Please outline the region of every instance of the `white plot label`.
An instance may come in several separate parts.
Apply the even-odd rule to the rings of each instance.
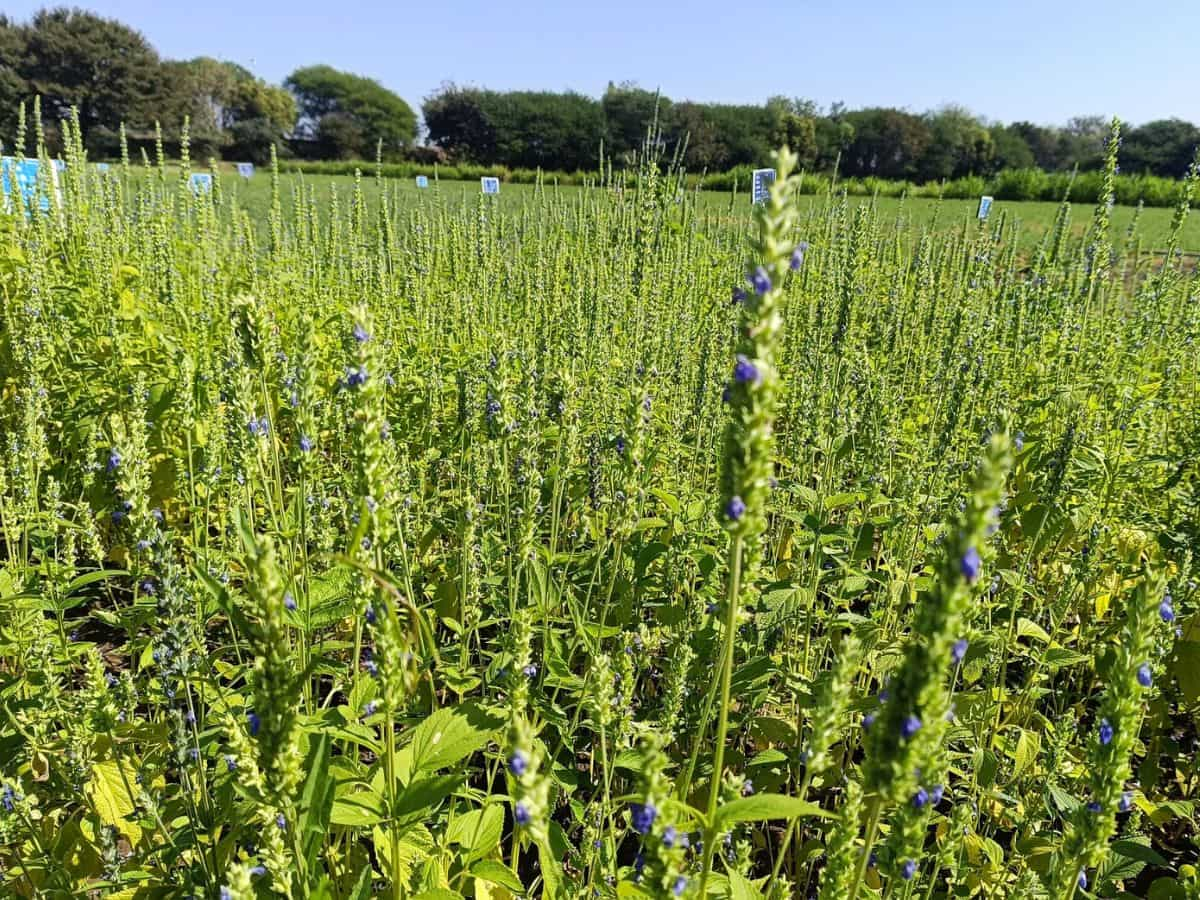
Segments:
[[[255,171],[254,163],[237,163],[236,166],[238,174],[244,178],[249,178],[253,176]]]
[[[772,168],[755,169],[752,176],[752,201],[754,205],[765,203],[769,197],[770,186],[776,181],[776,170]]]
[[[988,218],[993,201],[992,196],[982,196],[981,198],[977,215],[979,220],[985,220]]]
[[[212,192],[212,177],[211,173],[194,173],[190,175],[189,183],[194,195],[198,195],[203,192],[208,193]]]
[[[424,189],[428,187],[428,177],[424,175],[417,175],[415,179],[416,187],[420,189]]]
[[[500,182],[498,177],[481,177],[481,189],[483,194],[492,195],[498,195],[500,191]]]

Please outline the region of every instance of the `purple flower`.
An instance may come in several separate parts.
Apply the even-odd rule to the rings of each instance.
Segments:
[[[238,767],[236,758],[231,755],[225,756],[225,762],[227,767],[227,771],[231,773],[236,771]]]
[[[732,292],[732,304],[742,304],[746,299],[746,292],[740,288],[734,288]]]
[[[968,582],[973,584],[978,578],[980,573],[982,562],[980,555],[977,549],[972,545],[965,552],[960,563],[960,571],[964,577]]]
[[[925,788],[922,787],[917,790],[912,799],[912,803],[915,808],[920,809],[924,808],[929,803],[930,797]]]
[[[862,726],[865,730],[869,730],[876,721],[876,714],[872,713],[868,713],[863,716],[862,721]]]
[[[940,784],[935,786],[934,786],[930,792],[930,800],[935,805],[939,804],[943,798],[945,790],[945,786]]]
[[[728,502],[725,508],[726,517],[731,521],[736,522],[740,520],[746,511],[746,506],[743,500],[738,495],[734,495]]]
[[[252,876],[259,877],[266,875],[267,871],[266,867],[260,864],[251,868],[250,873]]]
[[[760,375],[755,365],[745,355],[737,354],[734,370],[734,378],[736,382],[740,384],[757,383],[760,379]]]
[[[762,295],[768,292],[771,288],[771,283],[769,275],[764,267],[759,266],[752,275],[749,280],[757,294]]]
[[[1113,727],[1107,718],[1101,720],[1098,732],[1099,740],[1102,745],[1108,745],[1114,737],[1114,731]]]
[[[7,812],[13,812],[15,805],[15,793],[11,785],[5,784],[3,791],[3,798],[1,802]]]
[[[365,704],[363,712],[365,717],[369,717],[375,714],[378,708],[378,703],[374,699]]]
[[[139,586],[142,593],[148,596],[154,596],[156,592],[155,584],[149,579],[147,579]]]
[[[279,813],[276,818],[276,823],[277,827],[281,830],[286,830],[287,826],[287,821],[283,813]]]
[[[623,455],[626,448],[626,442],[623,436],[618,436],[614,442],[614,448],[618,454]]]
[[[522,672],[526,678],[532,679],[537,676],[538,669],[537,664],[531,663],[523,667]]]
[[[299,447],[302,453],[308,453],[313,450],[314,444],[313,439],[306,435],[302,435],[299,440]]]
[[[920,719],[914,715],[909,715],[903,721],[901,725],[901,736],[905,739],[909,739],[921,729],[922,723]]]
[[[688,884],[688,880],[686,876],[678,875],[673,883],[672,892],[675,897],[680,897],[685,891]]]
[[[233,895],[229,887],[225,886],[221,886],[219,894],[220,900],[232,900]]]
[[[365,609],[364,616],[368,624],[374,624],[376,620],[376,614],[372,605],[368,604]]]
[[[118,450],[114,448],[110,450],[110,451],[107,463],[107,470],[110,474],[117,469],[121,463],[122,459]]]
[[[651,802],[642,804],[632,804],[631,809],[631,824],[635,831],[643,835],[648,834],[657,816],[657,810]]]
[[[287,610],[294,611],[297,609],[297,602],[289,591],[284,597],[284,605]]]
[[[664,830],[661,837],[661,842],[665,848],[670,849],[674,847],[677,837],[677,830],[673,825],[669,825]]]
[[[792,254],[789,263],[791,270],[796,271],[800,269],[804,260],[804,255],[809,247],[808,242],[802,241],[797,245]]]
[[[1077,880],[1078,888],[1085,891],[1088,885],[1088,880],[1086,870],[1080,869]]]
[[[363,327],[361,324],[356,323],[352,333],[355,340],[359,343],[365,343],[369,338],[369,334]]]
[[[261,719],[255,712],[250,711],[246,713],[249,730],[251,736],[257,736],[261,726]]]
[[[1169,624],[1175,620],[1175,613],[1173,607],[1171,594],[1166,593],[1160,605],[1159,610],[1160,616],[1164,622]]]
[[[742,796],[750,796],[754,794],[754,787],[752,779],[746,779],[741,790]]]
[[[915,861],[910,859],[905,862],[901,870],[901,875],[904,880],[909,881],[916,875],[917,865]]]
[[[951,655],[952,660],[956,665],[962,662],[967,652],[969,645],[969,641],[965,638],[961,638],[954,643],[952,648]]]
[[[1121,796],[1118,807],[1119,811],[1123,813],[1130,811],[1133,805],[1133,796],[1132,792],[1126,791]]]
[[[1142,663],[1137,670],[1137,681],[1143,687],[1148,688],[1152,686],[1153,682],[1153,675],[1151,667],[1148,663]]]
[[[528,757],[524,752],[518,749],[513,752],[508,761],[508,768],[512,775],[519,778],[524,775],[527,770],[528,764]]]
[[[356,369],[352,367],[347,370],[346,379],[347,386],[352,387],[357,387],[365,384],[368,377],[367,366],[363,365]]]
[[[527,826],[532,820],[532,815],[527,804],[523,802],[517,802],[514,812],[514,817],[517,824],[521,826]]]
[[[1018,453],[1022,451],[1024,446],[1024,434],[1022,431],[1018,431],[1014,440],[1014,448]]]

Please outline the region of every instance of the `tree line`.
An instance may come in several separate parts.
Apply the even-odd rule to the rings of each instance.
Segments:
[[[181,61],[162,59],[141,33],[117,21],[79,10],[41,10],[24,24],[0,15],[0,141],[12,142],[20,106],[40,97],[50,146],[55,145],[55,123],[77,108],[89,153],[110,157],[118,154],[121,124],[132,146],[153,144],[156,124],[176,137],[187,120],[192,155],[264,162],[274,145],[285,156],[333,160],[375,158],[566,171],[595,170],[603,154],[620,165],[637,153],[652,126],[656,139],[680,152],[689,171],[719,172],[768,162],[770,150],[787,142],[808,170],[921,182],[1036,168],[1051,172],[1098,169],[1102,162],[1108,120],[1098,116],[1078,116],[1062,126],[989,122],[954,104],[921,114],[889,107],[850,109],[839,103],[823,109],[812,101],[778,95],[761,104],[715,104],[672,99],[630,83],[611,83],[599,99],[575,92],[503,91],[446,83],[422,102],[425,142],[418,143],[418,116],[406,101],[376,81],[324,65],[300,67],[280,85],[269,84],[240,65],[207,57]],[[1179,178],[1185,173],[1200,141],[1200,128],[1179,118],[1148,122],[1126,131],[1119,161],[1124,171]]]

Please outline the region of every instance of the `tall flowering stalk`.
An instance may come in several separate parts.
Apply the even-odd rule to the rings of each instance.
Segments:
[[[757,237],[751,243],[752,255],[736,353],[727,392],[730,414],[725,433],[719,516],[731,539],[720,682],[720,701],[707,814],[710,822],[714,819],[721,789],[734,654],[742,581],[751,582],[762,554],[758,539],[766,529],[766,500],[773,478],[773,431],[780,387],[776,359],[782,347],[784,281],[802,257],[792,238],[799,215],[791,199],[799,181],[791,175],[798,158],[785,147],[775,155],[778,177],[772,187],[769,201],[756,210]],[[705,839],[699,895],[705,896],[716,840],[710,827]],[[707,708],[700,724],[697,747],[702,740],[708,717]]]

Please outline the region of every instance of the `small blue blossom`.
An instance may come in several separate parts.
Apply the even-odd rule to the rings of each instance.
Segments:
[[[532,679],[536,677],[538,670],[537,664],[531,663],[523,667],[522,672],[526,678]]]
[[[1132,792],[1126,791],[1121,796],[1118,807],[1119,811],[1123,813],[1130,811],[1133,805],[1133,796]]]
[[[966,654],[969,647],[969,641],[965,638],[961,638],[954,643],[951,652],[951,656],[952,660],[956,665],[962,662]]]
[[[734,288],[732,292],[732,304],[740,304],[744,302],[747,296],[745,291],[740,288]]]
[[[1087,803],[1086,806],[1087,811],[1093,814],[1097,814],[1101,812],[1102,807],[1099,802],[1094,800]]]
[[[1170,593],[1164,594],[1164,596],[1159,608],[1159,613],[1161,618],[1164,622],[1169,624],[1175,620],[1175,613]]]
[[[346,378],[346,384],[350,387],[358,387],[364,384],[368,377],[368,372],[365,364],[357,368],[352,367],[347,369]]]
[[[513,752],[508,761],[508,768],[512,775],[519,778],[524,775],[527,770],[528,764],[528,757],[524,752],[518,749]]]
[[[759,266],[750,278],[750,282],[757,294],[762,295],[768,292],[771,288],[771,283],[769,275],[764,267]]]
[[[233,900],[233,895],[229,887],[225,886],[221,886],[219,894],[221,900]]]
[[[286,592],[284,598],[284,605],[287,610],[294,611],[297,609],[297,603],[293,596],[290,592]]]
[[[686,876],[678,875],[675,880],[672,888],[672,892],[675,897],[681,897],[686,890],[688,884],[688,880]]]
[[[915,876],[917,869],[917,865],[915,861],[910,859],[904,863],[901,869],[902,878],[906,881],[910,881]]]
[[[742,796],[750,796],[754,794],[754,787],[752,779],[746,779],[741,790]]]
[[[677,838],[677,831],[674,825],[669,825],[664,830],[661,837],[661,841],[664,847],[668,849],[674,848]]]
[[[355,340],[359,343],[364,343],[369,340],[369,334],[363,327],[361,324],[356,323],[352,333]]]
[[[944,795],[945,789],[944,785],[939,784],[933,787],[930,792],[930,801],[935,805],[939,804],[942,800]]]
[[[1077,879],[1077,883],[1080,890],[1086,890],[1088,884],[1088,880],[1086,870],[1081,869]]]
[[[624,436],[618,436],[614,442],[614,448],[618,454],[623,455],[626,448],[626,442]]]
[[[299,449],[304,453],[308,453],[313,450],[314,444],[313,439],[306,435],[301,435],[299,442]]]
[[[876,720],[876,714],[872,713],[866,713],[862,719],[862,727],[867,730],[868,730],[872,727]]]
[[[370,700],[364,706],[363,713],[365,717],[369,717],[375,714],[378,708],[378,704],[376,700]]]
[[[755,365],[745,355],[737,354],[734,370],[734,378],[737,383],[744,384],[757,383],[760,379],[760,375]]]
[[[981,570],[982,562],[979,552],[974,546],[970,546],[965,552],[960,563],[960,570],[963,576],[968,582],[973,584],[978,578]]]
[[[267,874],[266,866],[260,864],[255,866],[250,869],[250,874],[255,877],[261,877]]]
[[[376,614],[373,606],[369,604],[365,608],[364,616],[368,624],[374,624],[376,620]]]
[[[1018,453],[1022,451],[1024,446],[1024,435],[1023,431],[1018,431],[1014,440],[1014,448]]]
[[[255,712],[250,711],[246,713],[249,730],[251,736],[257,736],[261,726],[261,719]]]
[[[1099,740],[1102,745],[1108,745],[1114,737],[1114,731],[1113,727],[1107,718],[1101,720],[1098,732]]]
[[[922,723],[920,719],[914,715],[909,715],[903,721],[901,725],[901,736],[905,739],[909,739],[921,729]]]
[[[795,248],[791,256],[789,264],[792,271],[798,271],[802,266],[804,259],[804,253],[808,250],[809,246],[808,242],[802,241]]]
[[[740,520],[746,511],[746,505],[739,495],[734,495],[728,502],[725,508],[726,517],[731,521],[736,522]]]
[[[236,771],[238,767],[237,762],[235,757],[231,755],[226,755],[225,760],[227,771],[231,773]]]
[[[522,802],[517,802],[514,812],[514,817],[517,824],[521,826],[527,826],[532,820],[532,815],[526,803]]]
[[[631,805],[631,824],[635,831],[644,835],[649,833],[657,815],[657,810],[652,803],[638,804]]]
[[[913,796],[912,801],[913,806],[917,809],[923,809],[929,802],[930,798],[929,794],[925,788],[920,787]]]
[[[2,804],[7,812],[13,812],[15,807],[15,793],[11,785],[5,784],[3,791]]]
[[[122,461],[121,455],[117,449],[113,448],[110,451],[107,463],[107,471],[110,473],[114,472],[120,465]]]
[[[1151,667],[1149,663],[1142,663],[1137,670],[1137,681],[1143,687],[1148,688],[1152,686],[1153,682],[1153,675]]]
[[[285,830],[287,827],[287,821],[283,813],[278,813],[276,819],[276,823],[277,827],[281,830]]]

